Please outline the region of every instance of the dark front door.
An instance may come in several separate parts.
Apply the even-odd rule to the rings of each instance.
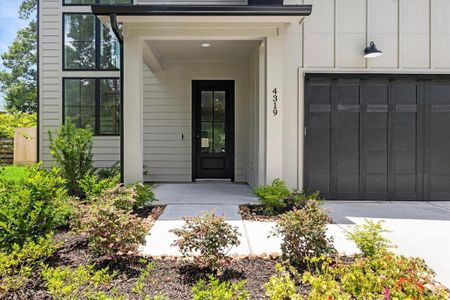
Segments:
[[[450,77],[443,75],[428,76],[418,75],[308,74],[306,78],[305,87],[306,134],[305,141],[305,186],[308,190],[320,190],[326,199],[396,200],[450,200]]]
[[[193,180],[201,178],[222,178],[234,181],[234,81],[228,80],[224,81],[212,80],[196,80],[192,82],[192,107],[193,147],[192,151],[193,155],[192,160],[193,164],[192,177]]]

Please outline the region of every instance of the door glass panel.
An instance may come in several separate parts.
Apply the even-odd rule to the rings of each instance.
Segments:
[[[225,138],[226,140],[225,133],[225,126],[223,122],[215,122],[214,125],[214,153],[225,153]]]
[[[212,104],[213,92],[211,91],[202,91],[201,94],[201,120],[202,122],[207,121],[212,121],[212,116],[213,102]]]
[[[201,91],[201,153],[225,153],[225,141],[226,140],[225,133],[225,91]]]
[[[225,91],[215,91],[214,94],[214,121],[224,121],[225,117]]]
[[[201,122],[201,152],[204,153],[213,153],[213,126],[212,128],[213,123],[211,122]]]

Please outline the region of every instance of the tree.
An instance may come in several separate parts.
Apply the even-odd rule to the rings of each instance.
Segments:
[[[31,20],[28,26],[18,31],[15,39],[9,47],[7,52],[3,53],[1,56],[5,70],[0,70],[0,92],[3,93],[7,109],[13,109],[23,112],[35,112],[37,109],[37,70],[36,66],[37,58],[37,27],[35,13],[37,4],[37,0],[23,0],[19,10],[19,17],[24,20]]]

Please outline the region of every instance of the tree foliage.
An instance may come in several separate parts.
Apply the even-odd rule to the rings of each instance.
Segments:
[[[24,20],[29,20],[29,25],[18,31],[15,39],[9,47],[7,52],[1,54],[2,63],[4,68],[0,72],[0,91],[4,96],[5,103],[7,109],[15,109],[22,112],[35,112],[37,108],[37,90],[36,86],[37,80],[37,70],[36,66],[37,60],[37,26],[35,12],[36,12],[37,0],[23,0],[18,13],[20,18]]]

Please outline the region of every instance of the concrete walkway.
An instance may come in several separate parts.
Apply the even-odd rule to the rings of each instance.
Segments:
[[[357,252],[356,246],[345,238],[345,232],[366,219],[384,221],[384,227],[391,231],[386,235],[397,247],[393,252],[409,256],[422,257],[437,274],[437,279],[450,288],[450,202],[407,202],[327,201],[324,206],[330,213],[333,219],[333,224],[328,224],[328,235],[334,237],[334,246],[342,254],[352,254]],[[280,253],[280,238],[269,236],[275,223],[271,222],[258,222],[242,220],[238,211],[238,204],[245,203],[257,203],[256,199],[247,185],[218,182],[190,184],[166,184],[155,186],[156,195],[160,202],[168,205],[161,217],[155,223],[146,239],[146,243],[140,249],[142,254],[155,256],[168,255],[179,255],[178,248],[170,246],[177,237],[169,230],[183,226],[183,216],[194,216],[203,211],[215,210],[217,214],[223,215],[230,224],[237,227],[241,236],[241,244],[230,251],[231,254],[242,255],[256,255],[266,253]]]

